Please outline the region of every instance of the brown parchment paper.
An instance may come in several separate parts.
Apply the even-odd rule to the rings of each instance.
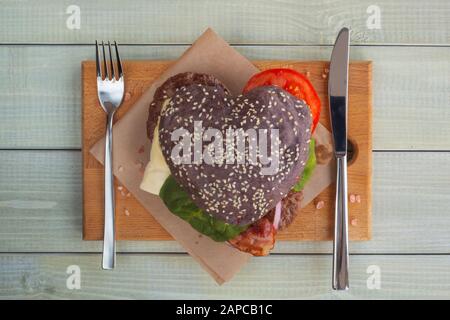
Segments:
[[[216,242],[205,236],[202,236],[186,222],[171,213],[158,197],[143,191],[139,188],[142,177],[142,169],[136,166],[136,161],[144,161],[145,165],[149,159],[149,154],[139,158],[135,151],[144,145],[146,150],[150,150],[150,145],[146,133],[146,122],[148,115],[148,108],[156,89],[166,80],[175,74],[188,71],[212,74],[223,82],[234,95],[238,95],[250,77],[259,71],[252,63],[232,48],[221,38],[208,28],[180,58],[153,83],[131,109],[114,125],[113,158],[114,163],[113,168],[115,176],[154,217],[219,284],[231,279],[249,259],[250,255],[242,252],[225,243]],[[318,166],[313,175],[312,182],[305,187],[302,207],[306,205],[333,181],[333,173],[332,164]],[[91,154],[102,163],[104,159],[104,139],[100,139],[90,150]],[[319,125],[314,135],[324,143],[330,143],[330,134],[323,126]]]

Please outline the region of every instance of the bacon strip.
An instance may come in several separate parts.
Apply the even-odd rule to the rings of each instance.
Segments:
[[[229,240],[229,243],[235,247],[240,250],[251,254],[255,256],[264,256],[269,254],[270,250],[272,250],[274,246],[275,241],[276,229],[273,224],[273,222],[266,217],[259,220],[248,228],[248,229],[233,239]]]

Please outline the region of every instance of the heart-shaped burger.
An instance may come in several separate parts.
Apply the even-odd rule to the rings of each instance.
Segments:
[[[300,176],[307,160],[310,139],[311,113],[305,102],[274,86],[258,87],[243,95],[233,97],[225,87],[215,78],[207,76],[205,81],[191,81],[170,89],[170,94],[163,93],[170,101],[160,106],[159,131],[159,141],[162,153],[172,175],[176,181],[189,195],[194,203],[205,212],[215,218],[229,224],[240,226],[251,224],[262,217],[287,195]]]

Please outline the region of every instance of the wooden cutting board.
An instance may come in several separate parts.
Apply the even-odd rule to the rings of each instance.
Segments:
[[[349,240],[369,240],[371,236],[371,211],[372,207],[371,186],[372,166],[371,162],[372,140],[372,69],[370,61],[350,62],[349,79],[349,108],[348,112],[349,124],[349,139],[354,147],[353,159],[349,162],[348,175],[348,186],[349,196],[353,201],[349,201]],[[88,151],[105,133],[106,117],[97,100],[95,68],[95,61],[84,61],[82,65],[82,105],[83,185],[83,240],[103,240],[103,167]],[[311,203],[301,210],[291,226],[277,235],[278,240],[329,240],[333,239],[334,217],[334,202],[335,190],[334,186],[329,186]],[[118,240],[172,240],[171,236],[166,232],[127,190],[116,180],[116,235]],[[125,101],[117,113],[116,121],[122,117],[134,104],[140,96],[164,70],[169,67],[172,61],[126,61],[123,65],[126,76],[126,92]],[[253,61],[260,70],[283,67],[294,69],[308,76],[318,93],[322,103],[321,123],[330,130],[327,89],[329,63],[322,61]]]

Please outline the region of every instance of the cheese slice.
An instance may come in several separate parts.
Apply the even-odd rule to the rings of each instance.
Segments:
[[[155,128],[150,153],[150,160],[147,165],[144,174],[142,182],[141,180],[140,188],[145,191],[159,196],[159,192],[162,186],[171,173],[169,168],[162,153],[160,146],[159,139],[159,118],[158,122]],[[166,107],[170,99],[168,99],[163,103],[162,111]]]

